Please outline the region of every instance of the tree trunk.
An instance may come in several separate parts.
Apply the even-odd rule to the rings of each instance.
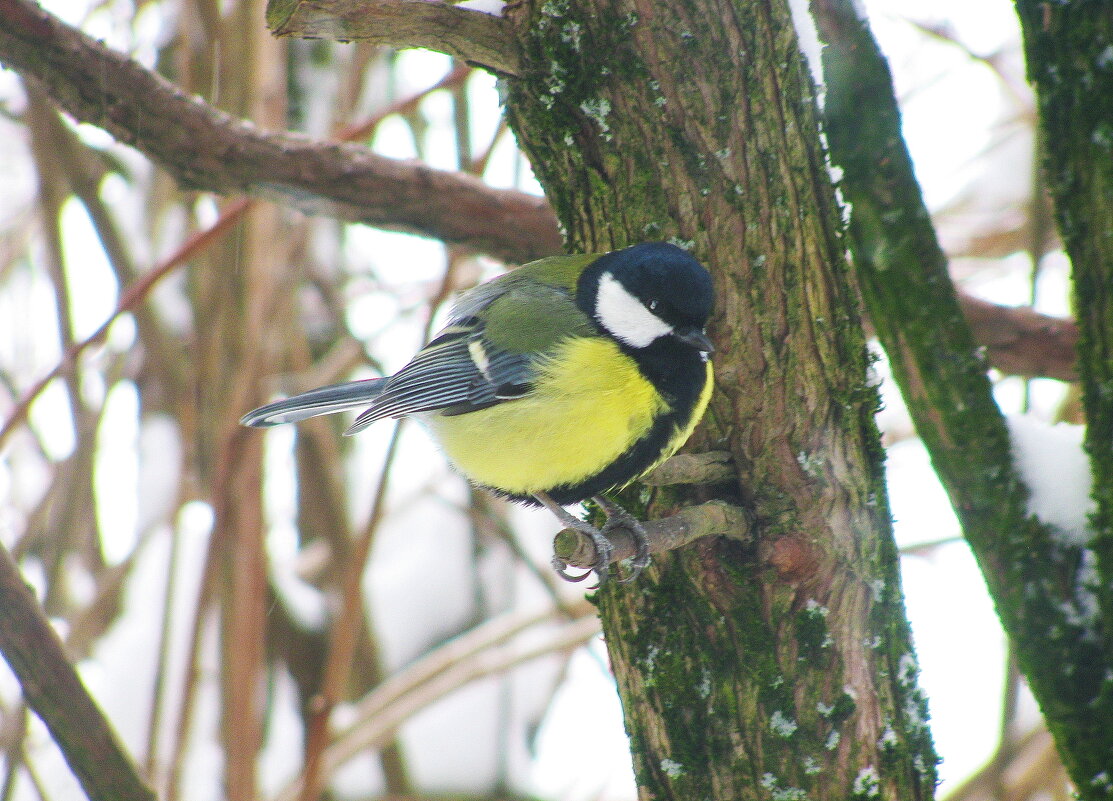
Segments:
[[[907,627],[882,475],[882,454],[873,418],[878,399],[866,376],[869,361],[840,233],[840,220],[819,140],[811,79],[798,48],[788,8],[784,2],[551,0],[514,8],[523,53],[519,77],[509,79],[508,115],[566,231],[570,251],[602,250],[648,239],[668,239],[690,248],[715,274],[718,297],[712,333],[718,347],[716,394],[704,424],[692,441],[697,449],[729,449],[735,458],[737,484],[658,494],[647,506],[656,517],[682,503],[716,497],[744,505],[757,520],[755,547],[706,540],[662,557],[633,585],[609,585],[597,596],[632,741],[639,792],[647,798],[932,798],[936,762]]]

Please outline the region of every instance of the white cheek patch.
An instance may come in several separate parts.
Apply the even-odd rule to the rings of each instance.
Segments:
[[[603,328],[627,345],[634,348],[645,348],[655,340],[672,333],[673,329],[670,325],[649,311],[637,298],[632,295],[609,273],[602,273],[596,298],[595,317]]]

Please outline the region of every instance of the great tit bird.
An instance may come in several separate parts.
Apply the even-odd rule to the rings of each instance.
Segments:
[[[595,543],[598,559],[593,568],[602,584],[607,576],[611,545],[603,534],[561,508],[594,497],[610,516],[606,528],[621,521],[639,540],[633,576],[649,562],[642,528],[600,493],[629,484],[675,453],[687,440],[706,409],[712,390],[711,343],[704,330],[715,299],[710,274],[683,249],[667,243],[645,243],[608,253],[544,258],[480,285],[461,296],[446,327],[393,376],[327,386],[260,407],[241,418],[245,426],[266,427],[358,407],[365,407],[344,434],[354,434],[380,419],[413,416],[423,420],[457,469],[471,482],[512,500],[548,507],[566,525],[587,533]],[[581,580],[564,572],[565,564],[553,560],[563,578]]]

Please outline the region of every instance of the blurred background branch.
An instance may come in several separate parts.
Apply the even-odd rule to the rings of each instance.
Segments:
[[[136,146],[185,185],[222,193],[246,192],[290,205],[305,212],[427,235],[513,261],[528,260],[559,251],[560,239],[543,199],[513,190],[497,190],[465,174],[434,169],[426,164],[384,158],[358,146],[310,140],[302,136],[267,131],[190,97],[186,91],[58,20],[29,0],[7,0],[0,8],[0,61],[35,81],[73,117],[102,127],[120,141]]]
[[[71,664],[63,647],[6,549],[0,547],[0,650],[20,681],[26,701],[46,724],[63,749],[70,766],[91,801],[150,801],[156,796],[143,781],[95,702],[88,694]]]

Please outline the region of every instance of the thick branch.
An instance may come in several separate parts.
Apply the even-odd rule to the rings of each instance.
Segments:
[[[1086,448],[1092,459],[1096,513],[1092,519],[1095,535],[1090,546],[1097,555],[1097,595],[1106,623],[1106,657],[1113,662],[1113,519],[1113,273],[1113,69],[1113,0],[1063,8],[1032,0],[1016,0],[1022,27],[1028,75],[1036,89],[1045,160],[1043,167],[1054,202],[1058,229],[1072,263],[1073,288],[1081,339],[1080,364],[1083,404],[1087,415]],[[1113,798],[1113,782],[1108,782],[1108,797]],[[1108,758],[1113,765],[1113,743]]]
[[[694,500],[714,499],[746,508],[760,531],[751,545],[716,536],[658,555],[633,585],[608,582],[597,595],[607,646],[623,703],[640,797],[663,799],[849,798],[853,796],[924,799],[933,793],[935,760],[914,680],[892,682],[911,647],[899,605],[899,584],[881,480],[873,395],[866,385],[867,354],[838,231],[838,212],[819,140],[810,79],[795,40],[788,3],[704,0],[636,4],[620,0],[572,0],[556,22],[548,2],[522,3],[523,73],[543,79],[508,81],[507,116],[577,249],[629,244],[649,235],[684,240],[715,275],[716,313],[709,328],[716,346],[716,393],[690,444],[693,450],[728,449],[738,478],[726,483],[645,495],[635,488],[617,498],[633,511],[649,501],[648,518],[665,518]],[[832,738],[830,709],[845,705]],[[889,730],[897,748],[880,746]]]
[[[682,453],[673,456],[639,479],[640,483],[651,486],[704,485],[718,484],[736,480],[737,472],[732,463],[732,454],[728,451],[706,451],[697,453]]]
[[[47,726],[88,797],[94,801],[153,801],[155,795],[144,783],[101,712],[67,659],[61,643],[23,579],[7,550],[0,546],[0,650],[20,682],[25,699]]]
[[[498,73],[517,75],[519,61],[518,46],[509,21],[500,17],[433,0],[269,0],[267,11],[267,23],[275,35],[365,42],[399,48],[416,47],[437,51]]]
[[[0,0],[0,61],[42,84],[43,89],[75,118],[102,127],[118,139],[139,149],[186,185],[221,193],[244,192],[293,206],[305,212],[431,236],[514,262],[559,252],[561,241],[545,199],[514,191],[493,189],[474,177],[381,157],[357,145],[320,143],[292,133],[266,133],[192,98],[163,78],[69,26],[27,0]]]

